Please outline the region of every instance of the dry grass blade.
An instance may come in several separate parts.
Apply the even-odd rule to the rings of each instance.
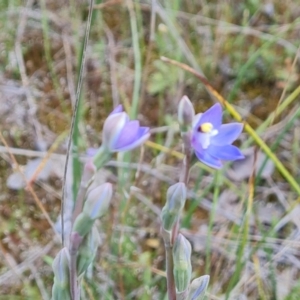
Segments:
[[[42,170],[49,159],[53,153],[57,148],[61,142],[65,139],[67,133],[66,132],[62,134],[61,134],[52,145],[48,151],[47,152],[46,156],[44,157],[43,158],[40,164],[31,177],[28,181],[26,189],[27,187],[28,189],[28,185],[31,185],[36,179],[38,175]]]

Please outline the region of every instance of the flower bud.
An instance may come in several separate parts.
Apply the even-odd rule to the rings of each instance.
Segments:
[[[54,276],[57,280],[57,281],[63,285],[66,284],[68,284],[69,280],[69,259],[70,261],[69,253],[68,249],[66,247],[62,249],[61,249],[53,261],[52,268],[53,268]]]
[[[186,290],[189,286],[190,281],[192,273],[191,258],[191,246],[188,240],[181,234],[179,234],[175,242],[173,250],[173,254],[174,268],[173,270],[175,283],[177,292],[180,293]]]
[[[162,227],[167,231],[171,231],[176,221],[179,217],[184,206],[186,199],[186,187],[184,183],[180,182],[175,184],[170,187],[169,188],[167,192],[167,198],[165,206],[163,207],[161,216],[162,222]]]
[[[210,277],[209,275],[205,275],[198,278],[194,279],[190,285],[190,287],[188,297],[187,299],[190,300],[201,300],[205,299],[205,294],[209,281]]]
[[[79,249],[77,261],[77,270],[78,276],[83,275],[81,274],[85,273],[89,266],[93,261],[96,255],[98,247],[99,247],[100,243],[100,237],[97,228],[93,226],[91,231],[87,234],[80,246]]]
[[[181,131],[187,131],[187,127],[191,126],[192,125],[195,114],[195,111],[193,106],[191,102],[187,96],[183,96],[179,103],[178,108],[178,121],[180,125],[181,129]]]
[[[53,262],[52,266],[54,274],[54,283],[52,289],[52,299],[55,300],[65,299],[67,300],[71,299],[70,293],[69,282],[70,275],[69,272],[69,263],[70,259],[68,249],[65,247],[58,253]]]
[[[105,183],[90,191],[87,196],[87,200],[85,202],[83,209],[83,211],[90,219],[95,220],[98,218],[102,217],[107,211],[112,197],[112,185],[109,183]]]
[[[73,228],[73,232],[71,233],[71,237],[74,235],[77,240],[77,236],[78,236],[82,239],[91,229],[95,221],[96,220],[92,219],[84,213],[83,212],[79,214],[75,220]],[[78,245],[80,245],[81,241],[80,241]],[[75,246],[75,250],[73,251],[77,250]]]
[[[121,104],[111,113],[105,121],[103,128],[103,147],[110,152],[128,151],[135,148],[139,146],[143,143],[148,139],[150,135],[148,127],[141,127],[138,120],[134,120],[130,121],[129,117],[125,111],[124,113]]]
[[[83,212],[79,214],[74,223],[73,232],[78,232],[79,236],[84,237],[91,229],[96,219],[101,217],[107,212],[112,196],[112,185],[109,183],[105,183],[91,190],[87,196],[87,200],[86,200],[83,208]]]
[[[121,113],[117,113],[109,115],[104,124],[103,129],[103,136],[102,141],[104,146],[105,145],[108,149],[112,150],[114,147],[119,138],[123,128],[125,126],[126,122],[128,119],[127,114],[124,112],[119,112]]]

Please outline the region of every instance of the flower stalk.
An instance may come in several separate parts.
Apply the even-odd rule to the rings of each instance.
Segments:
[[[183,149],[185,156],[182,162],[182,169],[181,174],[178,185],[182,187],[185,191],[184,200],[180,209],[177,209],[170,235],[169,234],[170,239],[166,239],[169,237],[165,234],[163,234],[166,256],[167,287],[168,299],[171,300],[175,300],[177,297],[176,287],[174,275],[174,267],[173,246],[178,237],[179,230],[180,226],[180,219],[181,213],[185,203],[186,197],[186,188],[188,181],[189,177],[190,163],[193,151],[191,145],[191,133],[190,133],[195,114],[194,107],[186,95],[180,101],[178,107],[178,120],[180,127],[181,136],[183,141]],[[164,209],[169,205],[167,197],[167,202],[163,210],[162,215],[164,215]],[[164,227],[164,221],[163,224]]]
[[[76,198],[75,205],[72,216],[72,230],[70,236],[68,248],[61,250],[54,261],[53,267],[54,273],[54,282],[52,292],[53,300],[67,299],[80,300],[80,282],[82,277],[92,263],[96,254],[100,241],[99,235],[94,225],[95,221],[107,212],[112,196],[112,184],[106,183],[94,189],[87,194],[88,189],[93,181],[96,171],[103,167],[109,160],[113,153],[131,150],[143,144],[150,136],[150,129],[147,127],[141,127],[138,120],[130,120],[128,115],[123,111],[123,107],[119,104],[111,113],[105,121],[102,133],[102,145],[96,152],[93,158],[88,161],[84,166],[80,187]]]
[[[238,123],[222,124],[222,108],[220,104],[216,104],[205,112],[196,115],[192,104],[186,95],[181,100],[178,106],[178,119],[183,145],[183,151],[185,155],[182,164],[182,168],[179,182],[186,187],[188,184],[191,160],[194,153],[201,162],[215,169],[219,169],[223,166],[222,161],[232,161],[245,158],[238,148],[232,144],[240,134],[243,128],[243,124]],[[179,233],[180,223],[180,215],[184,205],[181,207],[171,210],[170,200],[167,196],[167,201],[162,212],[162,235],[165,243],[167,267],[167,284],[169,300],[198,299],[203,299],[209,280],[209,276],[202,277],[190,284],[192,271],[191,262],[191,246],[187,240]],[[169,257],[172,249],[173,257]],[[192,287],[192,294],[188,293]]]
[[[80,253],[80,248],[81,246],[85,248],[92,244],[97,249],[98,245],[97,240],[96,233],[92,231],[93,226],[96,219],[101,217],[105,214],[108,209],[112,196],[112,185],[109,183],[105,183],[95,188],[91,191],[88,194],[81,213],[77,216],[74,222],[72,232],[70,238],[70,244],[69,248],[70,256],[70,288],[72,299],[77,300],[80,294],[78,282],[78,259],[82,261],[82,258],[78,257]],[[86,238],[89,233],[95,235]],[[82,268],[79,270],[82,275]],[[86,243],[82,244],[83,240]],[[93,258],[93,254],[91,257]]]

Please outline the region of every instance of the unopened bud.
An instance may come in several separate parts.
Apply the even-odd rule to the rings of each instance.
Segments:
[[[190,300],[204,300],[207,287],[209,282],[210,277],[209,275],[205,275],[198,278],[194,279],[190,285],[190,287],[188,297],[187,299]]]
[[[78,276],[83,275],[81,274],[85,273],[89,266],[93,261],[96,255],[100,242],[100,237],[96,227],[94,226],[93,226],[91,231],[87,234],[80,246],[79,249],[77,263],[77,270]]]
[[[187,96],[183,96],[179,103],[178,108],[178,121],[180,125],[181,129],[181,131],[187,131],[188,127],[192,125],[195,114],[195,111],[193,106],[191,102]]]
[[[182,210],[184,206],[186,199],[186,187],[184,183],[180,182],[175,184],[170,187],[169,188],[167,192],[167,198],[165,206],[163,207],[161,216],[162,222],[162,227],[167,231],[171,231],[176,221],[180,216]]]
[[[62,284],[67,284],[69,281],[69,259],[70,261],[69,253],[68,249],[66,247],[62,249],[61,249],[53,261],[53,262],[52,266],[55,278]]]
[[[83,238],[91,229],[96,219],[101,217],[107,212],[112,196],[112,185],[109,183],[105,183],[100,186],[93,189],[87,196],[87,200],[86,200],[83,208],[83,212],[79,214],[74,223],[73,232],[77,232]]]
[[[135,120],[130,121],[129,117],[126,112],[123,112],[123,108],[120,104],[107,118],[104,123],[103,130],[103,146],[110,152],[115,152],[126,151],[131,150],[139,146],[145,142],[150,136],[149,127],[140,127],[139,121]]]
[[[181,234],[179,234],[175,242],[173,250],[173,254],[174,268],[173,270],[175,283],[177,292],[182,292],[186,290],[189,286],[190,281],[192,273],[191,258],[191,246],[188,240]]]
[[[79,214],[75,220],[73,228],[73,232],[72,234],[76,233],[80,238],[83,238],[91,229],[95,221],[96,220],[92,219],[84,213],[83,212]],[[79,244],[80,246],[80,243]]]
[[[87,196],[87,200],[86,200],[83,208],[83,212],[93,220],[97,220],[96,219],[101,217],[107,212],[112,196],[112,185],[109,183],[105,183],[90,191]]]
[[[109,115],[104,124],[103,131],[103,145],[110,150],[113,150],[121,134],[123,129],[126,124],[128,118],[126,113],[124,112],[116,112],[118,113],[113,113]]]
[[[65,299],[67,300],[71,299],[70,293],[69,282],[70,275],[69,272],[69,263],[70,261],[69,252],[67,248],[63,248],[57,255],[54,260],[52,266],[54,274],[54,283],[52,289],[52,299],[55,300]]]

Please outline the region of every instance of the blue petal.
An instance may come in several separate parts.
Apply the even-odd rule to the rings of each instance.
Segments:
[[[110,114],[111,115],[117,113],[119,113],[123,111],[123,107],[121,104],[117,106]]]
[[[139,146],[149,139],[150,135],[149,128],[147,127],[139,127],[138,131],[133,141],[132,139],[131,142],[126,145],[124,145],[121,147],[114,150],[115,152],[120,151],[128,151],[133,149]]]
[[[201,118],[203,114],[204,113],[200,113],[196,114],[193,120],[193,126],[192,124],[193,128],[195,128],[197,131],[199,126],[198,124]],[[198,128],[197,126],[198,125]]]
[[[244,158],[244,156],[236,146],[230,145],[218,146],[214,145],[210,145],[206,152],[210,153],[208,154],[216,158],[221,160],[225,160],[232,161],[242,159]]]
[[[210,134],[208,133],[203,133],[195,131],[194,131],[192,136],[191,143],[193,148],[199,151],[203,149],[207,149],[210,143]]]
[[[123,128],[118,139],[115,143],[114,145],[114,149],[121,149],[135,142],[135,140],[139,138],[138,136],[139,128],[140,128],[139,121],[135,120],[134,120],[126,123]]]
[[[212,168],[219,169],[222,167],[222,164],[220,160],[216,158],[211,156],[207,151],[204,150],[200,152],[199,151],[195,151],[195,153],[198,159],[203,163],[207,165]]]
[[[121,112],[121,113],[110,114],[105,121],[103,127],[103,132],[102,136],[103,136],[102,140],[108,149],[113,149],[121,134],[122,130],[128,121],[128,116],[125,112]]]
[[[239,123],[232,123],[228,124],[225,124],[220,126],[218,134],[212,137],[210,142],[214,145],[219,146],[232,144],[238,137],[242,131],[243,129],[243,124]]]
[[[212,124],[214,128],[215,129],[219,129],[222,123],[222,106],[218,103],[217,103],[201,115],[201,117],[196,126],[197,129],[201,124],[206,123],[208,123],[207,122]]]

